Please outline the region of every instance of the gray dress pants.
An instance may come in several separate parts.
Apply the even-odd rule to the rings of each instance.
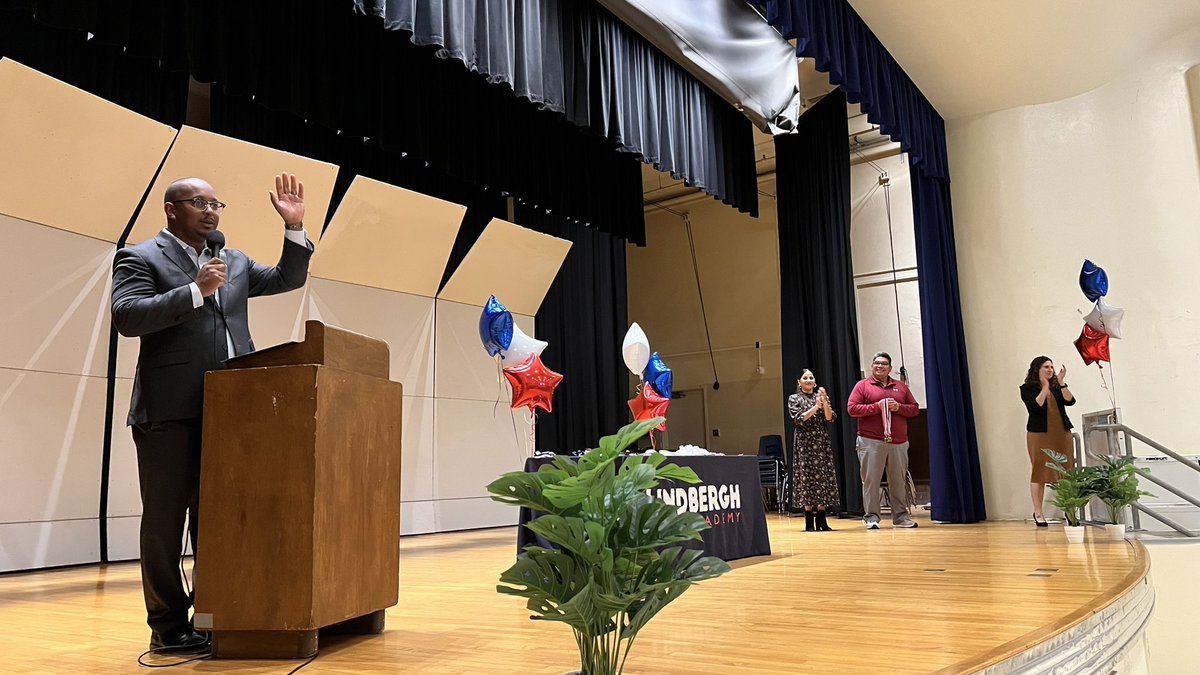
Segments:
[[[909,519],[909,509],[906,478],[908,470],[908,454],[909,442],[895,444],[873,439],[856,437],[856,448],[861,468],[865,521],[880,520],[881,482],[885,469],[887,474],[893,523],[899,523]]]

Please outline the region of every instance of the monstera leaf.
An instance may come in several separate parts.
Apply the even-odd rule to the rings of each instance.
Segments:
[[[619,674],[638,630],[694,583],[718,576],[730,570],[724,561],[673,545],[699,539],[708,525],[699,514],[684,512],[649,495],[662,480],[694,485],[700,481],[693,470],[666,463],[662,455],[627,457],[618,471],[615,464],[623,451],[664,420],[657,418],[626,425],[576,461],[561,456],[535,473],[515,472],[505,474],[487,487],[495,501],[545,513],[525,526],[554,548],[527,546],[514,565],[501,575],[497,591],[526,598],[533,619],[563,622],[572,627],[579,648],[582,672],[592,675]]]

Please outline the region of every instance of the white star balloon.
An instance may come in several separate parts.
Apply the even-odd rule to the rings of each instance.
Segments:
[[[505,367],[514,366],[522,363],[532,355],[540,355],[549,344],[545,341],[539,340],[526,335],[514,321],[512,338],[509,348],[501,351],[501,360]]]
[[[1107,304],[1103,298],[1099,298],[1090,313],[1085,316],[1085,322],[1095,330],[1102,332],[1113,338],[1121,339],[1121,322],[1125,310]]]

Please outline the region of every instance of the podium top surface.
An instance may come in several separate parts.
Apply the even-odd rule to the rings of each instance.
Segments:
[[[386,379],[390,376],[389,347],[385,341],[363,335],[314,320],[307,320],[305,324],[305,335],[303,341],[285,343],[233,358],[226,362],[226,370],[299,365],[323,365]]]

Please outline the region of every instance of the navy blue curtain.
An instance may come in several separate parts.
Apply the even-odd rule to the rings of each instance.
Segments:
[[[845,95],[837,89],[800,117],[795,134],[776,136],[779,256],[781,295],[781,343],[784,399],[795,391],[796,382],[805,368],[812,370],[820,386],[825,387],[832,402],[845,402],[860,376],[856,309],[850,237],[850,163],[845,141],[848,131]],[[855,448],[856,423],[845,414],[840,414],[830,429],[841,502],[830,506],[845,514],[861,514],[863,510],[857,454]],[[790,433],[786,445],[795,453]]]
[[[829,74],[831,82],[842,87],[849,102],[859,103],[869,120],[902,145],[910,160],[926,374],[931,474],[932,519],[966,524],[986,519],[959,292],[943,119],[846,0],[771,0],[766,3],[768,19],[787,38],[796,40],[798,56],[813,58],[817,69]]]

